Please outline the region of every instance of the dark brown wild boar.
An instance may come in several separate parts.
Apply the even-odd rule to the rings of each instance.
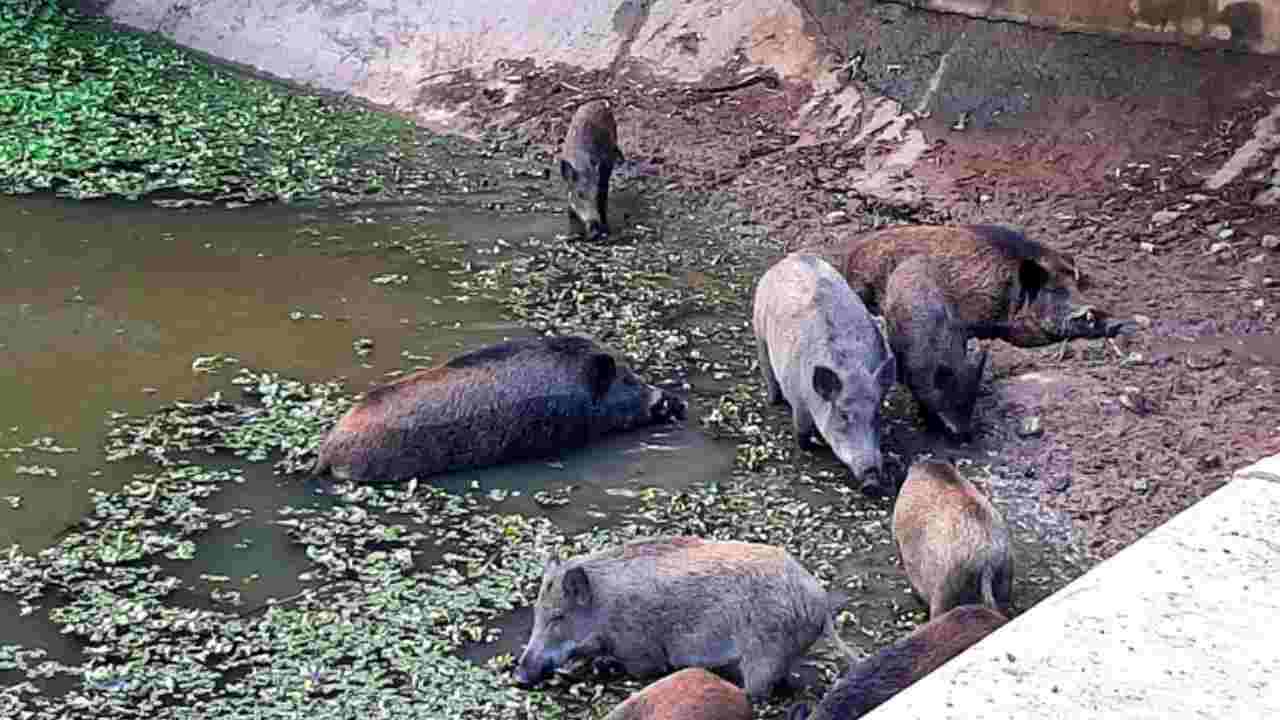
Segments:
[[[743,685],[752,702],[767,699],[777,684],[787,681],[792,666],[824,631],[846,656],[851,655],[835,631],[830,612],[835,604],[814,577],[781,548],[760,544],[705,540],[694,537],[647,538],[561,562],[548,559],[535,609],[533,630],[515,671],[517,684],[535,686],[555,670],[575,661],[607,657],[621,665],[628,675],[643,678],[685,667],[722,669]]]
[[[748,698],[741,689],[712,673],[700,668],[689,668],[677,672],[647,686],[616,707],[606,716],[605,720],[753,720],[753,711]]]
[[[615,166],[623,162],[624,157],[617,144],[616,121],[608,103],[602,99],[581,105],[572,118],[564,140],[560,169],[561,176],[567,187],[568,195],[568,212],[572,232],[595,239],[609,233],[607,218],[608,194],[611,174]]]
[[[927,255],[936,266],[945,282],[943,290],[956,307],[960,318],[980,338],[999,338],[1019,347],[1037,347],[1068,339],[1113,337],[1134,327],[1131,323],[1114,320],[1104,311],[1087,303],[1081,296],[1088,282],[1072,256],[1030,239],[1015,230],[995,225],[942,226],[909,225],[891,227],[848,238],[835,244],[802,250],[824,256],[837,268],[873,312],[878,312],[888,278],[899,263],[914,255]]]
[[[919,461],[911,467],[896,500],[892,522],[894,536],[906,574],[913,588],[929,606],[931,619],[958,605],[982,604],[1009,616],[1014,565],[1010,534],[1004,521],[989,500],[949,462]]]
[[[645,382],[593,342],[583,337],[561,336],[515,340],[485,347],[456,357],[438,367],[416,373],[373,390],[343,416],[320,444],[314,474],[328,471],[340,479],[393,482],[450,471],[539,457],[585,445],[605,434],[685,417],[685,402]]]
[[[987,357],[987,351],[982,351],[970,362],[967,344],[973,333],[960,319],[954,305],[942,291],[943,280],[938,276],[936,268],[926,256],[914,256],[901,262],[888,278],[882,306],[889,342],[898,364],[898,379],[907,385],[929,423],[962,440],[968,440],[972,433],[972,417]]]
[[[967,605],[954,608],[920,627],[911,634],[851,667],[826,693],[810,716],[807,704],[796,704],[788,714],[789,720],[855,720],[862,717],[900,692],[935,670],[1006,623],[1007,619],[999,613],[983,606]]]

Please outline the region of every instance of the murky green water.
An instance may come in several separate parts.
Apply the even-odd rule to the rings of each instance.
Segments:
[[[489,212],[407,206],[318,211],[284,207],[168,210],[144,204],[76,203],[47,198],[0,198],[0,418],[0,541],[0,549],[18,542],[27,553],[46,547],[92,507],[91,489],[118,490],[136,473],[150,469],[141,461],[105,462],[101,444],[112,413],[142,414],[180,400],[198,400],[218,390],[237,402],[242,394],[230,381],[239,367],[267,369],[310,382],[342,377],[355,393],[405,370],[436,364],[460,350],[528,332],[503,318],[491,300],[459,294],[449,282],[460,272],[531,238],[549,239],[564,228],[560,214],[499,215]],[[627,500],[628,486],[682,487],[729,472],[733,448],[716,445],[692,428],[659,428],[620,436],[563,458],[444,476],[436,481],[447,490],[514,493],[511,510],[543,512],[530,498],[538,489],[574,486],[572,506],[544,511],[568,532],[585,529]],[[209,575],[227,575],[241,582],[246,606],[294,593],[310,561],[274,524],[276,508],[325,501],[321,483],[273,475],[269,466],[219,458],[202,464],[242,467],[246,482],[209,500],[214,512],[244,509],[244,522],[209,532],[195,561],[165,567],[185,583],[175,602],[207,605]],[[27,646],[49,647],[54,655],[73,662],[75,650],[50,624],[20,619],[6,607],[0,615],[0,636]],[[218,356],[238,361],[207,363],[214,372],[196,372],[193,362]]]

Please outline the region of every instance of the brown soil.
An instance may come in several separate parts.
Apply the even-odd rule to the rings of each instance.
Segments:
[[[1090,133],[1073,139],[1066,128],[952,131],[946,125],[925,128],[931,147],[913,174],[927,189],[924,201],[910,206],[890,204],[853,192],[845,178],[880,148],[850,147],[845,139],[806,132],[803,143],[790,125],[811,89],[767,79],[723,93],[645,82],[633,76],[612,83],[607,75],[515,68],[520,90],[514,101],[476,81],[450,84],[450,101],[471,101],[471,114],[492,137],[516,138],[549,159],[556,150],[574,108],[585,99],[605,95],[615,102],[621,144],[634,171],[657,175],[679,194],[731,191],[775,241],[776,251],[892,222],[999,222],[1021,228],[1031,236],[1075,254],[1093,281],[1090,300],[1119,314],[1141,315],[1142,330],[1118,342],[1078,341],[1066,347],[1026,350],[992,342],[988,392],[978,408],[982,447],[998,451],[1002,463],[1041,483],[1041,502],[1064,510],[1085,527],[1093,551],[1107,557],[1228,481],[1233,470],[1280,450],[1280,416],[1275,403],[1280,360],[1280,251],[1261,248],[1262,235],[1280,233],[1277,213],[1248,203],[1257,188],[1242,180],[1216,193],[1202,189],[1203,172],[1217,167],[1249,137],[1254,121],[1275,102],[1260,92],[1216,113],[1227,120],[1110,138],[1095,129],[1123,125],[1127,108],[1120,102],[1092,107]],[[1153,223],[1153,214],[1164,209],[1180,213],[1166,224]],[[1023,436],[1029,418],[1038,418],[1041,432]]]

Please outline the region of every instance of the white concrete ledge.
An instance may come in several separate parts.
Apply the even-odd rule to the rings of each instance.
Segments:
[[[1050,597],[868,715],[871,720],[1054,719],[1280,718],[1280,456],[1275,456],[1237,472],[1234,480]]]

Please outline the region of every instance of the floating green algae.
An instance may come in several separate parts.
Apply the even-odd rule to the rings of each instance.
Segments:
[[[358,107],[348,101],[292,92],[278,85],[213,66],[158,38],[111,28],[105,21],[87,18],[50,0],[26,0],[0,4],[0,143],[0,191],[15,194],[49,189],[74,198],[117,196],[135,198],[149,193],[172,192],[248,202],[313,197],[328,193],[361,193],[381,190],[395,170],[392,165],[410,128],[405,121]]]

